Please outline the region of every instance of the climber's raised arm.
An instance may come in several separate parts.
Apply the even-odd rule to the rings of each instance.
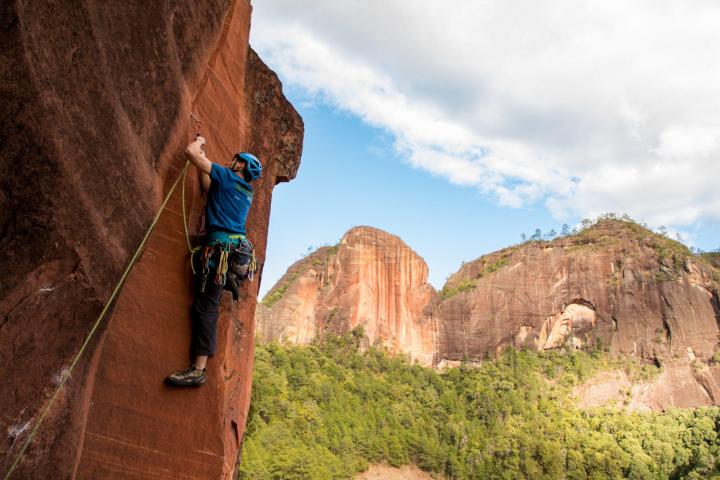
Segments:
[[[211,181],[210,175],[206,173],[202,172],[200,174],[200,180],[201,186],[204,192],[208,192],[210,187]]]
[[[194,165],[204,174],[210,175],[211,171],[212,163],[205,155],[203,148],[205,140],[202,136],[198,135],[193,142],[189,143],[185,151],[185,152],[190,162]],[[201,179],[204,187],[206,183]]]

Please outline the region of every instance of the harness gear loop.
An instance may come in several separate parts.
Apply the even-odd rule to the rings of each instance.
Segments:
[[[250,267],[248,275],[248,280],[252,280],[254,276],[254,273],[257,272],[257,263],[256,258],[254,252],[254,247],[253,249],[251,259]]]
[[[201,287],[200,291],[204,294],[208,275],[210,271],[210,263],[215,250],[212,245],[209,245],[204,248],[203,253],[201,258],[202,262],[203,273],[201,281]]]
[[[219,260],[215,280],[216,285],[224,285],[226,281],[226,276],[228,268],[229,246],[228,244],[221,244],[221,247]]]

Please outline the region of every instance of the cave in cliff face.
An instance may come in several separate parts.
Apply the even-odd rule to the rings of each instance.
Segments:
[[[538,329],[532,324],[521,325],[514,338],[512,344],[516,348],[528,348],[540,351],[562,348],[568,346],[575,348],[581,348],[588,347],[588,341],[597,322],[596,310],[587,302],[579,300],[569,304],[558,312],[547,316]]]
[[[0,383],[0,431],[8,436],[0,443],[0,472],[7,472],[76,355],[184,165],[183,149],[196,132],[190,111],[201,119],[209,159],[222,163],[238,150],[252,151],[263,161],[264,175],[255,185],[255,197],[247,225],[262,270],[273,185],[294,178],[299,165],[303,134],[302,120],[283,95],[279,81],[248,46],[251,6],[246,0],[204,2],[201,9],[191,0],[114,5],[112,9],[102,2],[45,2],[29,0],[3,2],[5,57],[0,75],[4,108],[0,118],[0,226],[6,261],[0,263],[0,362],[4,366]],[[185,205],[179,187],[173,191],[139,259],[19,463],[11,478],[232,478],[250,399],[255,302],[259,281],[245,285],[240,302],[233,304],[226,293],[218,329],[219,350],[209,365],[210,377],[204,387],[190,391],[169,390],[161,383],[165,375],[188,363],[190,285],[191,279],[182,213],[185,206],[191,234],[201,233],[203,200],[194,168],[184,180]]]
[[[575,348],[581,348],[587,346],[587,339],[597,322],[595,310],[588,303],[573,302],[568,305],[560,312],[556,314],[548,316],[543,323],[536,341],[536,349],[541,350],[556,349],[564,346],[569,345]]]

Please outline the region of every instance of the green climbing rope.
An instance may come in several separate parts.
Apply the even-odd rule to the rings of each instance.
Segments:
[[[187,242],[190,248],[190,242],[185,213],[184,182],[189,163],[188,161],[164,199],[158,211],[146,232],[140,244],[134,253],[112,293],[93,325],[80,349],[62,378],[46,406],[37,420],[14,461],[3,479],[8,480],[18,465],[20,460],[36,434],[39,428],[47,416],[59,393],[62,389],[101,323],[110,306],[115,299],[134,264],[138,258],[149,238],[178,183],[183,179],[183,215]]]
[[[196,273],[194,263],[194,254],[202,248],[200,246],[193,248],[190,238],[188,224],[188,217],[186,211],[186,197],[185,180],[183,180],[182,189],[181,187],[182,196],[181,194],[183,223],[184,227],[186,241],[190,255],[190,265],[193,275],[197,274]],[[187,161],[183,171],[183,179],[185,179],[189,163]]]

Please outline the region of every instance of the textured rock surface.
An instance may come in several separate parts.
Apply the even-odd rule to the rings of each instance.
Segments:
[[[679,359],[666,363],[657,378],[647,382],[632,382],[624,371],[615,371],[603,372],[577,388],[574,394],[581,408],[609,406],[641,411],[654,410],[664,410],[671,407],[687,408],[708,405],[720,405],[720,390],[718,382],[720,370],[719,366],[710,366],[685,359]]]
[[[637,225],[618,221],[604,221],[575,237],[562,238],[552,242],[531,243],[503,250],[466,264],[450,278],[446,288],[462,285],[461,291],[440,304],[437,315],[439,320],[439,354],[443,359],[458,360],[463,358],[480,359],[487,352],[493,353],[507,346],[520,346],[538,349],[555,348],[568,342],[578,346],[607,346],[613,352],[666,361],[687,356],[689,347],[700,361],[707,361],[718,348],[719,318],[717,272],[703,261],[691,256],[678,243],[657,236]]]
[[[431,365],[435,351],[436,325],[426,306],[436,297],[434,290],[427,282],[428,269],[423,259],[397,237],[370,227],[356,227],[346,233],[337,247],[324,247],[293,265],[268,293],[257,311],[257,335],[264,340],[277,339],[306,343],[326,332],[340,333],[362,325],[369,344],[380,342],[394,352],[405,352],[422,364]]]
[[[8,435],[0,445],[0,469],[4,472],[83,341],[184,163],[181,152],[195,130],[188,113],[192,110],[202,118],[209,158],[222,163],[238,148],[253,151],[264,160],[266,174],[258,185],[247,227],[263,266],[272,187],[295,176],[302,145],[302,121],[282,95],[280,83],[248,47],[251,6],[247,1],[206,1],[201,8],[191,1],[117,5],[111,9],[101,2],[3,2],[4,58],[0,72],[4,109],[1,117],[0,168],[0,231],[7,259],[0,264],[0,362],[4,366],[0,383],[0,431]],[[128,278],[116,302],[30,446],[13,478],[230,478],[244,428],[251,384],[253,315],[258,282],[245,287],[246,299],[234,306],[226,297],[219,327],[220,350],[210,364],[209,384],[196,391],[171,391],[162,386],[163,376],[188,362],[190,282],[179,188],[172,196],[142,256]],[[200,231],[202,203],[195,170],[191,168],[186,183],[191,232]]]
[[[641,401],[641,396],[651,388],[649,384],[634,384],[623,370],[602,372],[577,388],[572,392],[580,408],[588,408],[604,406],[623,408],[633,411],[648,411],[652,408]]]

